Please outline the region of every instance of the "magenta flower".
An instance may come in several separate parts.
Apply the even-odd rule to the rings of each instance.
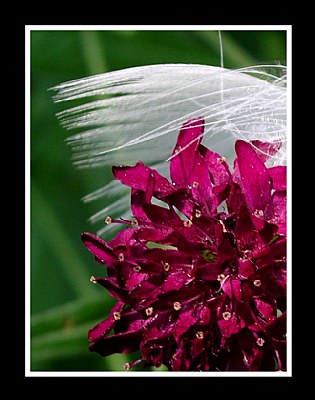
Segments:
[[[97,262],[107,266],[107,276],[99,278],[91,277],[92,281],[105,287],[118,301],[107,318],[89,331],[90,350],[105,356],[115,353],[128,353],[140,350],[141,357],[125,367],[128,369],[141,362],[147,367],[165,365],[171,371],[272,371],[286,370],[286,168],[282,166],[267,168],[264,162],[279,149],[279,144],[256,142],[252,144],[239,140],[235,142],[236,159],[232,173],[224,158],[201,145],[204,126],[203,118],[189,120],[181,129],[170,163],[171,183],[156,171],[139,162],[134,166],[113,167],[114,177],[131,188],[131,208],[134,218],[115,238],[107,242],[90,233],[82,233],[82,239],[86,247],[95,255]],[[106,223],[116,222],[107,217]]]

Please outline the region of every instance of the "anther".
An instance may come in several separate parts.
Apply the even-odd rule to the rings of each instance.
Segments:
[[[204,332],[202,331],[198,331],[196,334],[196,338],[200,340],[202,340],[204,337]]]
[[[130,370],[130,364],[129,363],[125,363],[124,366],[124,370],[126,371]]]
[[[261,286],[261,281],[258,279],[257,279],[253,281],[254,286],[259,287]]]
[[[105,223],[108,225],[112,223],[112,218],[108,216],[105,218]]]
[[[220,281],[222,281],[225,277],[225,275],[224,274],[220,274],[217,276],[217,280]]]
[[[96,278],[93,276],[91,276],[90,281],[91,282],[95,284],[97,283]]]
[[[265,341],[263,338],[259,337],[256,342],[258,346],[262,347],[264,345]]]
[[[231,313],[228,311],[226,311],[222,313],[223,319],[226,320],[230,320],[231,318]]]
[[[122,253],[121,252],[118,256],[118,261],[123,262],[125,258],[124,259],[124,254]]]
[[[164,266],[164,269],[166,272],[169,271],[170,267],[170,264],[166,262],[165,261],[163,268]]]
[[[146,310],[145,308],[145,312],[147,316],[151,316],[153,313],[153,307],[148,307]]]
[[[113,317],[115,321],[120,320],[121,316],[121,313],[117,311],[113,313]]]
[[[196,218],[200,218],[202,215],[202,213],[198,208],[195,212],[195,216]]]
[[[180,303],[181,302],[177,302],[177,301],[173,303],[173,308],[177,311],[179,311],[182,307]]]
[[[131,223],[132,226],[137,228],[138,226],[139,228],[139,225],[137,220],[133,220]]]
[[[199,184],[199,182],[195,181],[194,181],[192,186],[195,188],[198,188]]]
[[[138,265],[136,266],[132,269],[136,272],[140,272],[141,271],[141,267]]]
[[[262,218],[264,214],[263,210],[256,209],[254,212],[254,216],[259,217],[257,218]]]
[[[227,160],[226,159],[225,157],[221,157],[217,158],[217,161],[221,163],[223,163]]]
[[[183,224],[184,224],[185,227],[191,227],[192,225],[192,221],[190,220],[185,220]]]

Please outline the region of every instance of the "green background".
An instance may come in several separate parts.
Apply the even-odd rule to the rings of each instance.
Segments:
[[[135,359],[135,355],[114,355],[104,359],[97,354],[88,352],[87,330],[106,317],[110,308],[115,302],[105,290],[88,282],[91,275],[102,276],[103,271],[80,241],[80,233],[84,231],[96,232],[96,228],[87,222],[88,217],[105,205],[106,200],[84,204],[80,199],[85,195],[102,186],[107,180],[103,169],[80,170],[73,168],[70,148],[64,141],[69,134],[59,124],[55,114],[66,108],[66,103],[53,104],[50,88],[65,81],[103,72],[141,65],[160,63],[194,63],[220,65],[220,47],[218,31],[181,31],[175,30],[163,31],[156,29],[148,31],[117,30],[105,31],[95,31],[37,30],[35,26],[28,34],[30,35],[31,131],[31,207],[30,211],[31,221],[30,231],[31,251],[30,267],[31,275],[31,371],[121,371],[125,362]],[[286,31],[223,31],[222,36],[225,67],[236,68],[259,64],[286,64]]]

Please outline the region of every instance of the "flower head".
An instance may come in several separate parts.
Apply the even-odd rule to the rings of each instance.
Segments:
[[[265,161],[279,149],[278,143],[265,143],[257,141],[253,144],[240,140],[235,143],[236,158],[232,172],[224,158],[201,144],[204,126],[203,117],[186,122],[180,131],[170,162],[170,181],[139,161],[135,166],[121,166],[113,168],[114,177],[131,188],[131,210],[137,223],[130,223],[113,239],[107,242],[90,233],[82,233],[83,243],[107,269],[107,276],[92,280],[105,287],[117,301],[108,318],[89,330],[90,350],[105,356],[115,353],[128,353],[140,350],[141,358],[128,365],[128,369],[142,361],[146,367],[166,365],[172,371],[268,371],[286,369],[286,170],[284,166],[266,168]]]

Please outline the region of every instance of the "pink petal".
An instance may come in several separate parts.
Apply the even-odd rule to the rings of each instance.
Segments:
[[[124,184],[132,188],[137,190],[141,190],[145,192],[149,190],[155,197],[163,199],[165,196],[171,194],[174,190],[174,189],[168,180],[164,177],[160,175],[157,171],[146,166],[142,162],[138,162],[134,167],[127,166],[123,166],[113,167],[113,173],[115,178],[119,180]]]
[[[266,218],[268,221],[277,225],[278,229],[277,233],[280,234],[286,235],[287,214],[286,210],[286,206],[287,200],[286,191],[277,191],[273,193],[271,201],[269,206],[266,211]]]
[[[114,318],[115,313],[121,313],[123,309],[124,305],[124,303],[123,302],[119,302],[113,306],[110,312],[110,314],[108,318],[95,326],[89,330],[88,334],[88,338],[90,341],[94,341],[98,340],[103,336],[107,334],[113,328],[116,321],[115,316]]]
[[[192,326],[196,323],[198,319],[194,314],[194,309],[192,309],[181,313],[175,325],[174,336],[176,341],[179,343],[182,335]]]
[[[242,299],[241,283],[240,279],[234,277],[230,277],[225,280],[224,281],[222,285],[222,289],[231,299],[235,299],[237,301],[241,301]]]
[[[268,169],[268,171],[273,183],[273,189],[276,190],[285,190],[287,189],[287,185],[286,180],[287,170],[286,166],[275,166],[277,167],[272,167]]]
[[[110,265],[117,261],[117,257],[113,251],[107,244],[107,243],[100,238],[88,232],[85,232],[81,234],[81,239],[90,252],[95,255],[98,259],[105,263],[105,264]]]
[[[135,331],[130,331],[122,333],[118,333],[114,335],[106,337],[90,345],[89,350],[98,352],[101,355],[105,357],[111,354],[118,353],[129,353],[138,350],[142,338],[142,334],[143,334],[141,329]]]
[[[267,169],[264,164],[258,156],[256,152],[250,144],[242,140],[238,140],[235,145],[235,150],[236,150],[238,166],[240,174],[245,197],[249,208],[252,213],[263,212],[270,200],[271,196],[272,182]]]
[[[258,140],[254,140],[251,142],[254,147],[257,154],[262,161],[265,162],[272,156],[278,152],[278,151],[281,147],[282,143],[280,141],[271,143],[269,142],[263,142]]]
[[[231,178],[231,174],[228,165],[223,157],[200,144],[198,148],[199,152],[203,157],[210,173],[211,178],[212,182],[215,186],[230,182]]]
[[[176,145],[172,154],[172,158],[170,164],[170,172],[171,178],[177,187],[186,187],[190,185],[190,177],[197,149],[202,138],[204,130],[204,118],[194,118],[183,124],[178,136]]]

